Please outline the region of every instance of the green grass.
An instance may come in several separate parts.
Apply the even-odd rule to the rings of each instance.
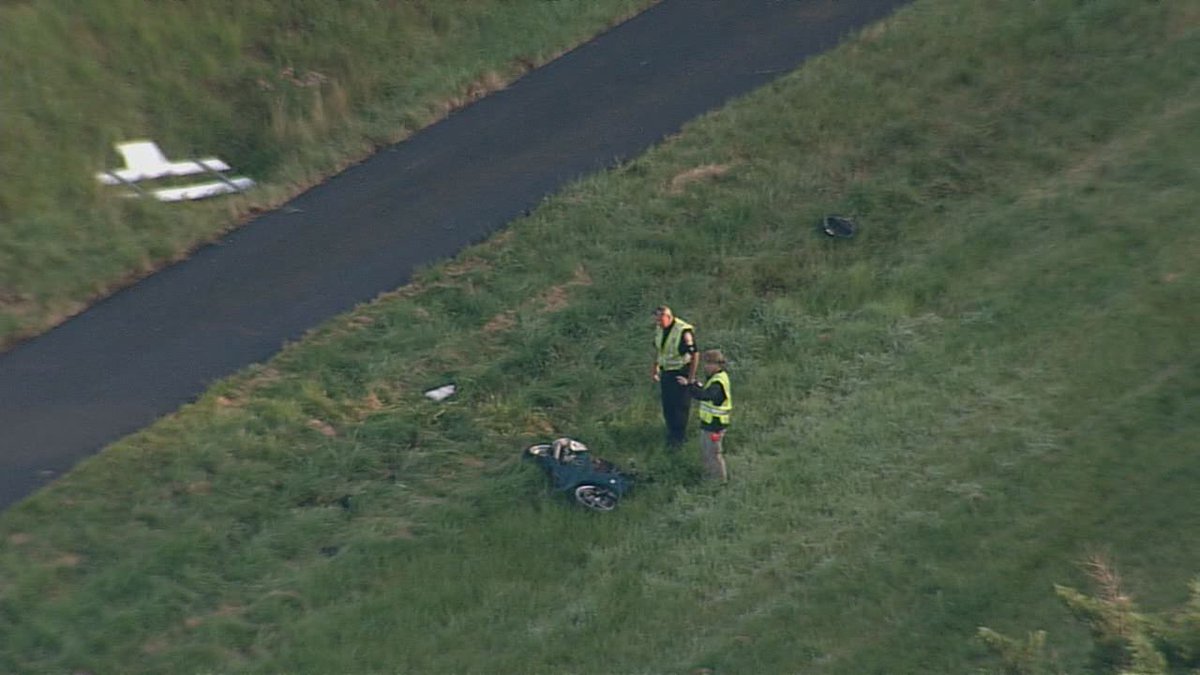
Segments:
[[[272,207],[385,144],[393,142],[650,4],[650,0],[487,0],[425,1],[175,2],[35,0],[0,4],[0,163],[0,347],[40,331],[83,308],[90,301],[181,256],[263,209]],[[120,197],[121,190],[96,184],[93,173],[120,164],[113,144],[139,138],[156,140],[170,159],[217,155],[260,184],[246,196],[193,204],[142,203]]]
[[[0,670],[20,672],[274,672],[969,673],[994,665],[974,636],[980,624],[1014,635],[1045,628],[1066,672],[1086,671],[1086,637],[1053,595],[1052,583],[1085,586],[1079,563],[1100,552],[1114,561],[1144,609],[1177,607],[1199,570],[1200,358],[1195,350],[1200,157],[1200,16],[1185,3],[921,1],[766,89],[690,126],[675,140],[618,170],[580,182],[493,240],[422,274],[414,285],[330,323],[270,362],[219,384],[196,404],[104,451],[49,488],[0,516]],[[732,483],[721,490],[700,482],[697,456],[664,456],[656,403],[646,377],[650,308],[666,300],[697,327],[700,344],[727,351],[739,409],[727,443]],[[654,478],[610,516],[592,517],[549,498],[536,471],[516,459],[522,445],[560,433],[577,435],[606,456]],[[857,215],[862,232],[851,242],[820,239],[812,225],[831,210]],[[673,177],[711,163],[728,171],[672,191]],[[453,378],[462,394],[436,406],[419,393]]]

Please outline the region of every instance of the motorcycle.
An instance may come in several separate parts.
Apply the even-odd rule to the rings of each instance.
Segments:
[[[524,449],[523,458],[534,462],[543,469],[551,481],[552,489],[564,494],[578,504],[592,511],[607,512],[615,509],[620,499],[632,489],[634,481],[631,475],[622,471],[610,462],[593,456],[586,445],[576,440],[564,437],[548,443],[535,444]]]

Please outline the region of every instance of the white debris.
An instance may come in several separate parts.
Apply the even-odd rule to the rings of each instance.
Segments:
[[[244,177],[230,178],[223,173],[232,170],[229,165],[215,157],[174,162],[169,161],[154,141],[140,140],[117,144],[116,148],[125,160],[125,168],[105,171],[96,174],[97,181],[106,185],[123,185],[131,189],[128,196],[141,196],[147,193],[164,202],[191,200],[218,195],[245,191],[254,185],[254,180]],[[178,187],[146,191],[139,183],[163,178],[187,176],[206,173],[217,180]]]
[[[449,384],[424,392],[424,395],[431,400],[440,402],[456,393],[456,386],[453,384]]]

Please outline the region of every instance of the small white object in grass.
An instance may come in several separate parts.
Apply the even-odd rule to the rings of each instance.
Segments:
[[[449,384],[427,391],[424,394],[426,397],[434,401],[441,401],[456,393],[456,386],[453,384]]]

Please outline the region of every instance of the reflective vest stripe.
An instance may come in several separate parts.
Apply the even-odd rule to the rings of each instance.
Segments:
[[[658,355],[657,360],[660,370],[679,370],[689,363],[688,355],[679,355],[679,349],[683,333],[688,330],[693,330],[693,326],[676,317],[666,340],[663,340],[663,328],[657,327],[655,335],[655,345]]]
[[[720,423],[727,426],[731,421],[731,415],[733,407],[730,383],[726,371],[719,371],[706,381],[704,389],[715,383],[721,386],[725,394],[725,401],[719,405],[704,400],[700,401],[699,412],[699,418],[702,423],[709,424],[715,420]]]

